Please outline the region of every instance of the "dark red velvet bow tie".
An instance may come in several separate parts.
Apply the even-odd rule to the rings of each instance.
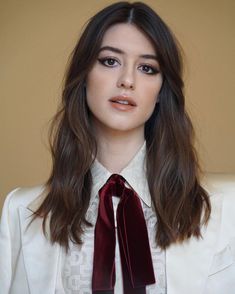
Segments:
[[[114,215],[112,200],[112,196],[120,197],[120,201],[117,210],[117,227],[123,278],[124,294],[142,294],[146,293],[145,288],[146,285],[155,283],[155,280],[149,243],[145,219],[140,201],[135,191],[125,186],[125,179],[121,176],[117,174],[113,174],[99,192],[100,201],[99,206],[98,216],[95,228],[95,239],[92,284],[92,293],[103,294],[110,294],[114,293],[115,277],[115,247],[116,241]]]

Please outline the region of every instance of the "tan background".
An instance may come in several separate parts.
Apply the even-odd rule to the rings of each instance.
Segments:
[[[115,1],[101,1],[89,0],[85,1],[33,0],[1,0],[0,5],[0,129],[1,134],[0,171],[0,209],[7,192],[18,186],[29,186],[42,183],[47,179],[50,169],[50,155],[48,151],[47,132],[49,120],[55,112],[60,94],[63,75],[67,59],[76,41],[82,26],[89,17],[106,5]],[[186,69],[185,74],[187,105],[196,128],[198,140],[197,145],[204,170],[210,172],[235,173],[235,138],[234,134],[235,124],[234,74],[235,64],[234,56],[235,48],[235,0],[151,0],[143,2],[151,5],[169,25],[173,30],[184,48],[186,60]]]

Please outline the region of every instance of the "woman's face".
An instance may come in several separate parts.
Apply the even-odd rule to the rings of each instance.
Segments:
[[[158,96],[162,83],[162,76],[154,47],[147,37],[137,28],[133,24],[115,24],[107,30],[103,38],[101,47],[96,61],[88,75],[86,83],[87,97],[87,103],[92,115],[92,122],[94,127],[100,130],[113,131],[136,131],[144,135],[144,125],[151,115],[158,100]]]

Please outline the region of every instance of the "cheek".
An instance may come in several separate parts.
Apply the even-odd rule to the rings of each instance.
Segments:
[[[158,97],[159,93],[161,89],[162,83],[162,78],[160,75],[159,78],[153,82],[146,84],[145,91],[142,92],[142,96],[144,97],[143,104],[143,109],[145,109],[145,116],[146,114],[148,119],[149,118],[154,110],[155,107],[159,100]]]
[[[160,83],[156,88],[156,84],[155,86],[151,86],[146,89],[145,94],[144,92],[145,97],[149,97],[148,98],[146,102],[149,106],[150,108],[152,107],[150,106],[155,107],[155,104],[159,101],[158,96],[161,89],[161,87],[162,83]]]
[[[94,99],[97,101],[105,97],[107,95],[105,95],[107,91],[107,85],[112,85],[112,80],[110,77],[110,73],[108,76],[107,73],[101,71],[96,68],[94,68],[89,74],[87,78],[86,85],[86,89],[87,99],[88,101]]]
[[[86,86],[87,93],[89,93],[89,94],[94,92],[94,91],[100,83],[99,78],[99,76],[97,75],[95,70],[91,71],[87,77]]]
[[[95,73],[96,72],[92,72],[88,75],[86,83],[86,95],[87,103],[89,107],[89,109],[91,105],[96,103],[96,102],[99,97],[99,93],[101,89],[101,84],[99,78]]]
[[[154,85],[149,86],[149,90],[148,94],[149,92],[149,97],[152,97],[152,101],[155,103],[159,101],[158,96],[162,86],[163,82],[163,80],[162,75],[159,75],[157,80],[155,84],[154,82]]]

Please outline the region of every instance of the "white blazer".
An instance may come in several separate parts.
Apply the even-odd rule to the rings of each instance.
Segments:
[[[192,238],[182,244],[175,244],[170,246],[166,251],[167,294],[235,294],[235,179],[229,179],[225,176],[218,178],[215,177],[207,184],[206,188],[211,195],[212,213],[208,226],[202,228],[202,232],[203,238],[199,240]],[[11,192],[7,197],[4,205],[1,222],[0,233],[0,294],[52,294],[56,293],[56,279],[59,268],[58,263],[62,250],[60,246],[51,244],[45,237],[42,232],[42,221],[37,219],[27,228],[32,211],[36,209],[42,200],[44,187],[39,187],[24,189],[17,189]]]

